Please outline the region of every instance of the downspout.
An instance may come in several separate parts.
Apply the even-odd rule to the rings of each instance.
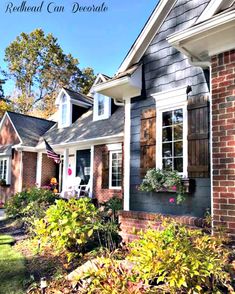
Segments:
[[[213,159],[213,153],[212,155],[213,148],[212,150],[213,144],[212,140],[213,136],[212,119],[212,77],[212,70],[211,66],[209,67],[210,71],[210,96],[209,94],[210,116],[209,118],[210,122],[210,166],[211,184],[211,209],[212,225],[211,223],[212,229],[212,234],[214,234],[214,223],[213,219],[214,215],[214,208],[213,203],[214,205],[213,196]]]
[[[209,68],[209,76],[210,80],[209,85],[209,125],[210,135],[209,139],[210,143],[209,142],[210,164],[210,174],[211,194],[211,212],[212,224],[211,222],[212,230],[212,235],[213,233],[213,218],[214,214],[213,203],[214,205],[213,196],[213,165],[212,144],[213,144],[212,140],[213,136],[212,121],[212,78],[212,72],[211,63],[208,61],[193,61],[193,60],[192,56],[191,59],[189,56],[188,61],[189,59],[189,64],[193,66],[197,66],[206,69],[204,68]]]
[[[115,98],[113,98],[114,102],[115,105],[118,106],[123,106],[126,104],[123,102],[117,101],[117,99]]]

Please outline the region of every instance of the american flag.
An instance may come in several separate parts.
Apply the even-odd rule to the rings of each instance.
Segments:
[[[53,159],[55,163],[59,164],[61,162],[60,157],[61,156],[54,152],[54,151],[47,141],[44,138],[46,148],[47,156],[48,158],[52,158]]]

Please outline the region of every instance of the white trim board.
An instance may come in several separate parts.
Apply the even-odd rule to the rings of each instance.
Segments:
[[[128,68],[132,65],[139,62],[146,50],[156,34],[157,34],[161,26],[165,20],[170,11],[177,0],[160,0],[158,4],[147,22],[139,35],[129,51],[123,61],[120,67],[119,68],[118,73],[125,71]]]
[[[181,108],[183,109],[183,171],[182,175],[186,178],[188,174],[187,170],[188,160],[188,146],[187,142],[188,126],[187,102],[186,86],[175,88],[170,90],[162,92],[155,93],[151,96],[155,98],[156,104],[156,126],[161,126],[161,127],[156,128],[156,167],[162,169],[162,113],[166,111],[169,111]]]

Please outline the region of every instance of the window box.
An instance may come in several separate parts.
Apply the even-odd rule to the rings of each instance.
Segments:
[[[177,204],[178,203],[179,204],[185,200],[185,194],[188,194],[190,191],[190,180],[187,178],[182,178],[180,174],[176,171],[167,170],[155,169],[150,169],[146,174],[145,178],[144,178],[140,188],[141,191],[150,192],[165,193],[163,192],[172,193],[176,193]]]

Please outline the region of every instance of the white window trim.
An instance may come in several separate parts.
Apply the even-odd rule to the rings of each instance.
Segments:
[[[156,168],[162,169],[162,112],[174,110],[181,108],[183,109],[183,173],[179,173],[184,177],[188,177],[188,173],[187,169],[188,165],[188,143],[187,139],[188,131],[188,121],[187,102],[186,87],[175,88],[169,91],[158,93],[153,95],[156,101],[156,159]]]
[[[11,157],[9,156],[3,156],[5,157],[0,157],[0,161],[3,160],[7,160],[6,171],[6,184],[9,185],[11,184]],[[1,179],[1,174],[0,177]]]
[[[95,92],[94,95],[93,115],[93,120],[95,121],[107,119],[110,117],[111,113],[111,98],[109,97]],[[101,115],[98,114],[99,100],[99,96],[103,96],[104,98],[104,113]]]
[[[109,189],[116,190],[120,190],[123,188],[120,186],[112,186],[112,154],[119,153],[123,154],[122,153],[122,150],[116,150],[114,151],[109,151]]]
[[[59,109],[59,128],[65,128],[71,125],[72,121],[72,106],[70,98],[67,94],[67,93],[63,91],[61,94],[60,98]],[[67,105],[66,112],[66,121],[63,125],[62,122],[62,105],[63,105],[65,104]],[[62,98],[64,94],[66,97],[66,102],[62,103]]]

